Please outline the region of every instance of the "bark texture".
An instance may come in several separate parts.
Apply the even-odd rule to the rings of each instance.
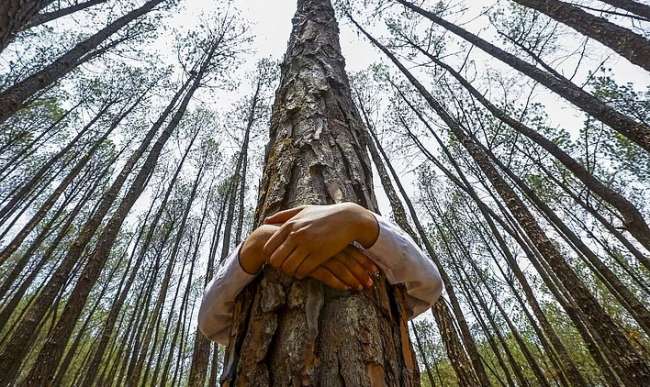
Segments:
[[[419,386],[419,374],[409,338],[402,289],[390,287],[385,281],[376,281],[375,288],[358,293],[341,292],[330,289],[313,280],[297,281],[272,270],[266,270],[262,276],[243,291],[236,305],[230,344],[226,352],[222,386],[312,385],[333,386]],[[338,40],[338,28],[330,0],[299,0],[292,33],[282,68],[282,76],[273,111],[265,171],[257,212],[257,219],[284,208],[306,203],[317,204],[352,201],[376,211],[370,167],[364,144],[364,128],[352,100]]]

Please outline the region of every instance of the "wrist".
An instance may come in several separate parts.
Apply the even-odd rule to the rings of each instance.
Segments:
[[[266,242],[273,234],[278,227],[269,225],[264,225],[252,232],[242,245],[239,254],[239,262],[243,270],[250,274],[256,274],[263,268],[267,258],[263,250],[263,248]]]
[[[373,246],[378,238],[379,232],[379,226],[374,213],[359,205],[351,203],[348,210],[352,212],[354,240],[360,243],[365,248],[369,248]]]
[[[262,268],[265,262],[263,255],[259,254],[257,249],[254,246],[253,247],[249,237],[242,245],[239,251],[239,263],[241,267],[246,273],[251,274],[257,274]]]

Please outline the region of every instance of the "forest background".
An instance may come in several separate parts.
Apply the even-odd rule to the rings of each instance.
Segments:
[[[54,20],[23,28],[0,45],[0,250],[0,384],[50,379],[64,385],[93,384],[214,384],[222,366],[219,347],[201,341],[195,322],[202,291],[222,260],[251,230],[266,146],[271,108],[296,0],[226,2],[99,0],[56,0],[37,12]],[[446,273],[456,300],[443,296],[451,311],[451,326],[446,326],[427,313],[413,322],[411,333],[422,371],[422,385],[464,385],[458,362],[472,369],[467,378],[481,378],[472,351],[478,354],[486,376],[493,385],[574,385],[569,374],[576,369],[587,386],[627,384],[615,348],[610,348],[585,316],[569,316],[574,288],[537,257],[545,255],[516,220],[490,181],[444,122],[394,64],[349,18],[347,11],[360,26],[397,56],[454,118],[465,125],[494,158],[500,174],[517,191],[577,277],[647,365],[650,355],[650,233],[627,230],[625,215],[538,144],[496,118],[431,56],[448,64],[504,113],[533,128],[584,166],[588,175],[623,197],[646,220],[650,218],[650,152],[534,80],[395,1],[339,2],[342,50],[362,120],[372,131],[374,183],[382,213],[408,223],[433,247],[428,252]],[[650,123],[650,73],[595,40],[514,1],[421,2],[420,6],[558,78],[564,78],[637,122]],[[576,6],[650,40],[650,16],[636,15],[601,1],[575,1]],[[460,354],[440,334],[449,328],[459,339]],[[56,15],[57,10],[75,9],[75,13]],[[124,15],[133,17],[117,27]]]

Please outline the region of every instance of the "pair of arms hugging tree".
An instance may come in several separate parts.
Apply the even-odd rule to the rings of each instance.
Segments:
[[[437,301],[442,290],[442,283],[438,271],[433,264],[406,234],[380,216],[358,205],[350,203],[299,207],[279,212],[265,219],[264,224],[252,232],[240,246],[230,255],[206,289],[199,313],[199,328],[209,338],[224,344],[228,341],[235,299],[238,293],[268,264],[290,276],[300,279],[311,277],[333,288],[346,291],[359,291],[373,286],[373,276],[381,270],[391,284],[405,284],[411,317],[421,313]]]

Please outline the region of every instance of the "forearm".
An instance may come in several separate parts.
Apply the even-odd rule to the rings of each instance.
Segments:
[[[227,344],[232,322],[232,316],[236,297],[253,279],[255,276],[244,271],[239,261],[238,256],[241,249],[241,244],[227,258],[205,290],[198,316],[199,327],[205,336],[222,344]]]
[[[377,215],[380,231],[376,242],[367,251],[370,256],[382,270],[391,284],[404,284],[407,290],[409,307],[412,313],[412,317],[424,311],[436,302],[440,296],[443,289],[442,282],[439,272],[433,263],[406,233],[381,217]]]

